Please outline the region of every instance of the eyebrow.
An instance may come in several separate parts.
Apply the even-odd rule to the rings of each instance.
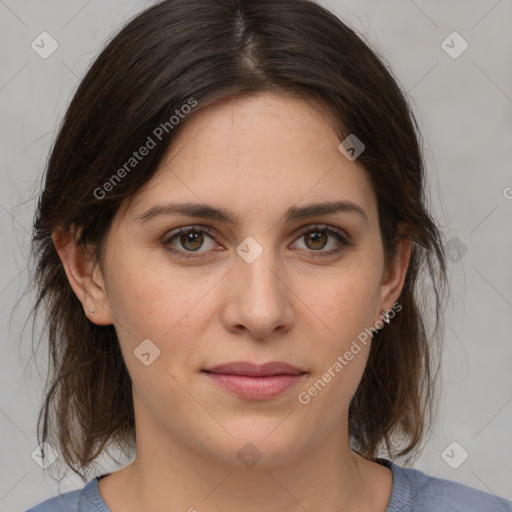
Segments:
[[[235,226],[240,224],[240,217],[228,209],[215,207],[204,203],[174,203],[168,202],[157,204],[145,212],[136,216],[133,220],[143,223],[160,216],[166,216],[177,215],[195,217],[211,220],[219,221],[230,225]],[[299,207],[293,206],[287,209],[284,216],[284,220],[288,222],[299,220],[316,216],[339,213],[345,213],[356,214],[363,220],[365,224],[368,224],[368,218],[363,208],[355,203],[347,200],[341,201],[334,201],[311,204]]]

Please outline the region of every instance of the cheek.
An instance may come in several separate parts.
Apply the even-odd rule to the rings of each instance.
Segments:
[[[352,264],[347,262],[343,267],[332,268],[332,272],[303,277],[296,283],[302,283],[294,289],[308,307],[309,311],[308,315],[314,314],[321,330],[325,330],[328,338],[333,340],[337,348],[348,343],[365,329],[373,326],[375,312],[378,303],[380,287],[380,275],[376,270],[378,266],[361,260]]]
[[[108,271],[108,297],[114,320],[115,327],[127,368],[135,381],[141,372],[148,376],[147,368],[144,363],[149,362],[152,368],[165,367],[172,373],[177,366],[183,366],[192,355],[200,337],[198,333],[206,323],[208,313],[205,309],[209,301],[201,301],[211,287],[213,280],[206,278],[192,280],[167,262],[158,261],[150,262],[135,251],[124,250],[113,255]]]
[[[319,337],[311,356],[314,370],[307,382],[299,391],[298,402],[309,412],[308,416],[315,424],[315,428],[326,435],[330,427],[347,417],[350,402],[356,391],[365,369],[371,345],[371,330],[378,292],[375,276],[363,271],[327,279],[322,293],[317,292],[310,303],[320,311],[318,324],[329,327],[325,336]]]
[[[196,307],[215,281],[208,275],[198,276],[197,270],[193,276],[174,265],[167,259],[164,251],[155,251],[148,258],[148,251],[127,249],[119,250],[112,257],[109,270],[109,300],[115,320],[132,336],[154,337],[162,340],[173,330],[176,325],[187,320],[189,311],[194,315],[199,311]]]
[[[338,267],[328,276],[317,275],[314,280],[304,279],[301,293],[305,294],[307,281],[315,283],[314,289],[310,287],[309,297],[306,302],[309,310],[314,312],[314,320],[318,327],[318,332],[325,332],[314,345],[311,361],[314,371],[306,386],[301,389],[303,400],[298,401],[307,407],[318,408],[318,416],[335,421],[348,412],[348,405],[356,390],[365,369],[371,343],[371,328],[374,324],[374,316],[379,294],[380,275],[378,271],[378,265],[373,264],[370,258],[366,259],[360,256],[356,259],[347,260],[342,267]]]

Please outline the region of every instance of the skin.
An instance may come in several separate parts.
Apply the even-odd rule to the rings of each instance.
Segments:
[[[109,232],[101,266],[75,246],[69,233],[55,231],[53,238],[71,284],[86,312],[94,307],[93,323],[115,326],[133,386],[138,451],[134,463],[100,480],[99,491],[112,512],[150,510],[204,511],[239,510],[249,511],[385,511],[392,490],[392,474],[387,468],[364,459],[350,449],[348,433],[348,407],[363,374],[370,346],[370,342],[305,406],[296,397],[320,378],[361,332],[375,324],[383,310],[389,311],[400,295],[410,255],[410,242],[402,240],[391,267],[385,268],[375,192],[362,165],[348,159],[337,149],[340,142],[320,105],[291,97],[267,93],[248,98],[227,100],[189,115],[153,180],[120,207]],[[300,384],[272,399],[253,401],[234,396],[207,378],[201,369],[236,360],[256,362],[285,361],[308,373]],[[237,225],[197,217],[162,215],[142,223],[135,219],[155,205],[164,202],[202,202],[231,210],[240,218]],[[284,213],[289,207],[342,199],[363,207],[368,222],[354,213],[338,212],[285,222]],[[179,237],[169,244],[177,250],[200,256],[195,259],[181,258],[167,250],[162,241],[181,227],[210,226],[215,236],[184,246]],[[254,262],[248,263],[237,254],[236,247],[250,235],[264,250]],[[160,350],[160,355],[147,367],[133,353],[143,339],[150,339]],[[253,467],[245,467],[235,454],[248,442],[252,442],[263,456]],[[342,230],[352,242],[345,246],[321,227]],[[324,235],[320,242],[303,234],[309,229]],[[339,253],[314,257],[339,247]]]

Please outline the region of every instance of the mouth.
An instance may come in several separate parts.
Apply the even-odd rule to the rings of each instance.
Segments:
[[[222,364],[202,371],[210,380],[229,392],[245,399],[260,400],[272,398],[283,393],[303,380],[308,373],[287,363],[281,362],[270,362],[260,365],[248,362],[239,361]]]
[[[222,364],[203,370],[204,371],[210,373],[229,375],[235,375],[251,377],[266,377],[280,375],[299,375],[307,373],[285,362],[274,361],[259,365],[250,362],[239,361]]]

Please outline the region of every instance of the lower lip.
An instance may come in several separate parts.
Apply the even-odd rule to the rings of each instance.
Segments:
[[[297,384],[303,379],[306,374],[292,375],[276,375],[264,377],[253,377],[237,375],[203,372],[212,380],[222,387],[235,394],[246,399],[261,400],[268,399],[279,395]]]

